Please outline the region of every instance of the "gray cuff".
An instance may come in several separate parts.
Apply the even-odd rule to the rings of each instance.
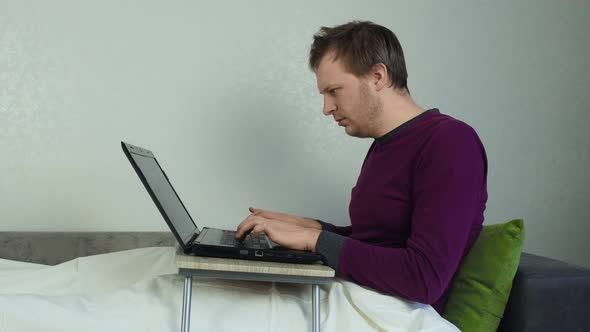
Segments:
[[[320,224],[322,228],[321,229],[321,230],[330,232],[334,233],[335,231],[336,226],[332,224],[325,222],[316,219]]]
[[[343,246],[345,242],[348,238],[328,231],[322,231],[319,236],[316,245],[316,252],[323,256],[324,260],[326,264],[337,272],[338,270],[340,254],[342,250]]]

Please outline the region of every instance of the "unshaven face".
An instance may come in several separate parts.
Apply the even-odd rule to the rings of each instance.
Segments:
[[[322,59],[319,64],[316,72],[317,86],[324,99],[323,113],[327,116],[332,116],[339,125],[345,128],[345,131],[348,135],[358,137],[373,137],[373,132],[376,127],[379,115],[382,113],[383,107],[379,99],[371,90],[369,83],[368,78],[360,78],[347,71],[340,60],[334,61],[332,53],[328,53]]]

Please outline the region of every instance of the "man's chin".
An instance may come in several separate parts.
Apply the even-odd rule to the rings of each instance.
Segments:
[[[369,135],[368,135],[358,131],[359,130],[354,130],[354,128],[349,126],[346,126],[345,129],[346,134],[352,137],[360,138],[364,138],[373,137]]]
[[[345,133],[350,136],[353,137],[361,137],[359,132],[355,130],[354,129],[354,128],[349,125],[344,128]]]

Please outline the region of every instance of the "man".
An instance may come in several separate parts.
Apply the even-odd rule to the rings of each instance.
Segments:
[[[318,88],[324,99],[324,114],[332,117],[351,136],[375,139],[365,158],[358,180],[352,191],[349,209],[351,226],[339,227],[317,220],[264,210],[249,208],[251,213],[237,228],[238,239],[251,229],[255,236],[264,231],[274,242],[289,248],[319,252],[327,264],[335,269],[338,277],[393,295],[413,301],[430,304],[441,314],[446,302],[446,294],[462,259],[471,247],[481,230],[487,195],[487,157],[480,139],[471,127],[435,109],[425,111],[414,102],[409,92],[403,51],[395,35],[387,28],[368,22],[357,21],[330,28],[324,26],[314,37],[310,53],[309,63],[316,76]]]

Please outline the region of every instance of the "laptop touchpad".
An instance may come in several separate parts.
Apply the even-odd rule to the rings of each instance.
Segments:
[[[217,245],[218,245],[222,243],[222,241],[224,233],[222,230],[208,228],[203,238],[198,241],[202,244]]]

